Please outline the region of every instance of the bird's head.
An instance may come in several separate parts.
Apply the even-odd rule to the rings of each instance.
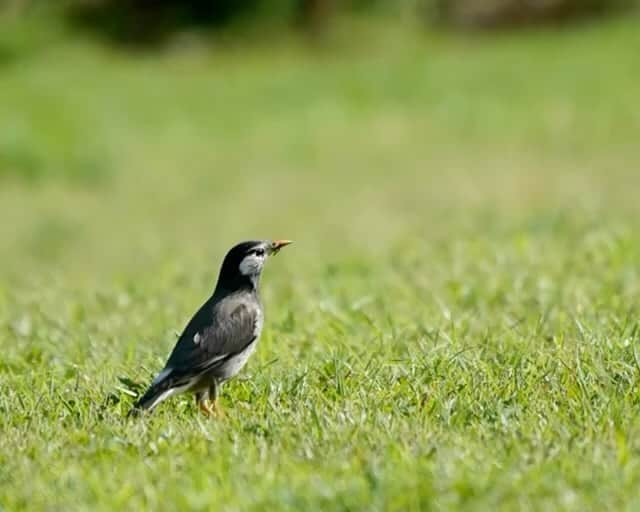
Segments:
[[[282,248],[291,243],[289,240],[282,240],[266,241],[249,241],[240,243],[230,249],[225,258],[222,265],[218,281],[218,288],[222,287],[227,290],[232,290],[244,287],[256,288],[265,262],[269,256],[277,254]]]

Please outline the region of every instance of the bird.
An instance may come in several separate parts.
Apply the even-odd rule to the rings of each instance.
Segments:
[[[223,416],[217,402],[222,384],[236,375],[245,365],[255,350],[264,324],[264,312],[259,295],[259,281],[266,260],[292,242],[288,240],[258,240],[241,242],[231,248],[224,258],[213,293],[192,317],[181,334],[164,367],[153,380],[148,389],[133,406],[128,415],[136,415],[144,411],[152,411],[162,402],[174,395],[186,392],[193,392],[198,406],[206,416]]]

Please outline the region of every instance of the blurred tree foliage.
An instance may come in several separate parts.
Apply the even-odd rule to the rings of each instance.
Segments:
[[[241,22],[264,24],[290,24],[304,27],[312,32],[317,32],[328,26],[337,12],[357,10],[362,13],[373,10],[413,12],[427,21],[443,25],[478,28],[506,27],[537,23],[569,21],[586,15],[600,15],[639,4],[640,0],[57,0],[0,0],[0,13],[14,15],[39,9],[61,14],[76,28],[92,31],[115,41],[130,43],[152,43],[161,41],[175,31],[193,28],[213,29]]]
[[[424,4],[426,16],[439,23],[478,28],[485,28],[508,27],[531,24],[554,22],[564,22],[587,16],[602,15],[639,5],[636,0],[427,0]]]
[[[359,4],[375,2],[364,0],[67,0],[66,14],[75,26],[96,30],[113,39],[126,42],[157,42],[173,31],[189,28],[213,29],[244,22],[259,23],[267,25],[288,24],[297,24],[312,30],[319,30],[326,26],[338,3],[343,8],[355,7]]]

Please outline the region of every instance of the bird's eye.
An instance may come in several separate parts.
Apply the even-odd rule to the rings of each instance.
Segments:
[[[265,250],[261,248],[254,250],[254,254],[258,256],[264,256],[265,252]]]

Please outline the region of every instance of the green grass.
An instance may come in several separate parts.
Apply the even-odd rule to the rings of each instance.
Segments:
[[[640,203],[640,117],[637,105],[639,31],[636,18],[568,29],[477,37],[415,33],[406,27],[339,26],[325,49],[290,45],[284,37],[263,50],[251,44],[215,46],[188,39],[161,53],[129,55],[81,39],[56,38],[26,58],[5,62],[0,79],[0,266],[0,506],[5,510],[536,510],[638,510],[640,479]],[[267,320],[259,349],[242,375],[224,388],[225,421],[203,419],[188,397],[171,399],[148,418],[129,422],[124,417],[133,399],[120,377],[145,384],[160,367],[189,315],[211,291],[223,253],[235,241],[257,237],[292,238],[297,242],[270,262],[262,281]],[[346,43],[353,32],[361,43]]]

